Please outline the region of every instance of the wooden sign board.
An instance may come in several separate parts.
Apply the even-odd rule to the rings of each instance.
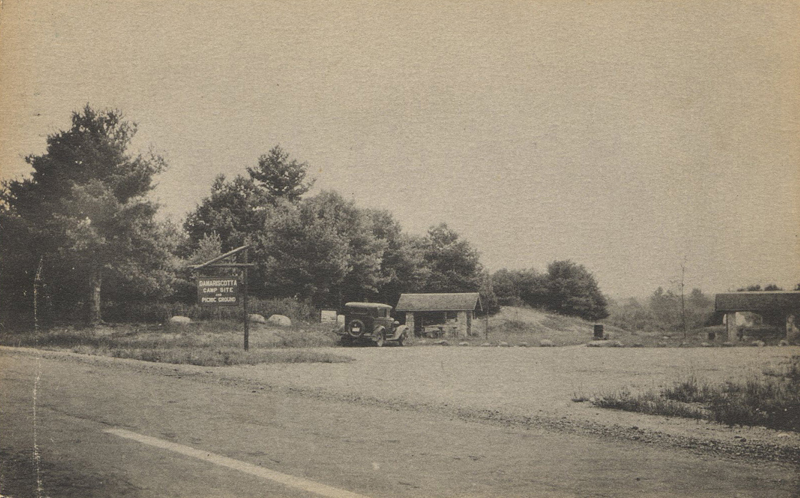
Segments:
[[[197,277],[198,302],[200,305],[211,306],[238,306],[240,303],[239,290],[239,282],[237,278],[223,277]]]
[[[337,310],[330,310],[324,309],[320,311],[320,323],[331,323],[335,324],[337,321]]]

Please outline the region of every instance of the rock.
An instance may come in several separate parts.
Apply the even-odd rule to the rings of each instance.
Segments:
[[[509,343],[507,342],[501,342],[497,345],[500,347],[510,347]]]
[[[679,347],[688,347],[689,345],[689,344],[685,342],[681,342],[679,345]]]
[[[256,323],[263,324],[267,323],[266,320],[262,315],[258,314],[249,314],[248,316],[248,320],[252,323]]]
[[[470,346],[470,343],[469,342],[461,341],[463,342],[459,342],[459,346]]]
[[[270,324],[276,325],[284,327],[290,327],[292,324],[291,320],[287,316],[275,314],[270,316],[268,320]]]
[[[666,347],[669,345],[666,342],[662,341],[661,341],[657,343],[658,348],[659,347]]]
[[[636,342],[632,344],[631,347],[641,348],[644,347],[644,344],[640,342]]]
[[[779,342],[779,346],[783,347],[788,346],[789,346],[789,342],[788,341],[784,339]]]
[[[608,341],[603,340],[599,341],[594,341],[586,344],[589,347],[623,347],[623,344],[619,341]]]
[[[548,339],[543,339],[539,342],[539,346],[542,347],[553,347],[554,345],[553,341]]]
[[[751,342],[751,346],[756,347],[764,347],[765,345],[766,344],[762,341],[760,340],[756,340]]]
[[[711,344],[710,344],[706,342],[703,342],[699,345],[702,347],[711,347]]]
[[[482,347],[491,347],[492,345],[490,343],[486,342],[479,345]]]
[[[529,344],[526,342],[520,342],[518,345],[518,347],[529,347]]]
[[[448,346],[451,344],[446,340],[439,340],[437,341],[436,341],[432,344],[444,346]]]
[[[735,345],[732,342],[728,341],[724,342],[722,344],[723,347],[732,347]]]
[[[186,325],[187,325],[193,322],[192,321],[189,317],[183,316],[174,316],[169,319],[169,324]]]

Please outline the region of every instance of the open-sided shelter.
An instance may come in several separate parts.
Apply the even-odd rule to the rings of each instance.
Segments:
[[[786,335],[786,340],[794,344],[800,343],[800,324],[798,320],[800,316],[800,292],[767,291],[759,292],[741,292],[717,294],[715,301],[715,308],[717,312],[725,313],[727,326],[726,330],[727,336],[726,340],[734,340],[736,336],[736,312],[751,312],[772,317],[785,317]]]
[[[479,293],[432,293],[402,294],[395,309],[399,312],[405,312],[405,324],[418,336],[426,326],[439,325],[453,327],[459,337],[471,335],[475,309],[482,309]]]

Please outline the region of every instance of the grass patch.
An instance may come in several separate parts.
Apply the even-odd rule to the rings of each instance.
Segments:
[[[625,390],[595,399],[594,406],[658,415],[706,419],[729,425],[740,425],[761,426],[773,429],[800,432],[800,356],[793,356],[781,370],[769,370],[765,375],[749,379],[744,382],[727,382],[723,384],[701,383],[693,377],[657,392],[651,391],[635,395]]]
[[[165,363],[209,366],[250,365],[265,363],[304,363],[313,362],[334,363],[353,361],[348,357],[322,352],[303,351],[299,348],[332,346],[337,338],[328,327],[318,324],[300,325],[289,328],[271,328],[253,324],[250,330],[249,351],[243,351],[243,332],[241,323],[222,321],[210,321],[181,326],[139,325],[130,324],[87,328],[58,328],[37,334],[30,332],[0,335],[0,344],[8,346],[29,347]]]
[[[597,398],[593,401],[594,405],[600,407],[656,415],[697,419],[705,418],[705,411],[700,407],[685,403],[668,399],[654,392],[648,392],[635,395],[626,390],[622,390],[615,393]]]

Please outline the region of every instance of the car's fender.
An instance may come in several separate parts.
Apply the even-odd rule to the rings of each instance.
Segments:
[[[407,333],[409,329],[407,325],[399,325],[395,330],[391,337],[387,337],[387,340],[395,340],[399,339],[402,335],[403,333]]]
[[[373,329],[372,336],[373,340],[377,340],[381,335],[381,334],[385,334],[386,329],[385,326],[377,326]],[[385,338],[388,339],[388,337]]]

